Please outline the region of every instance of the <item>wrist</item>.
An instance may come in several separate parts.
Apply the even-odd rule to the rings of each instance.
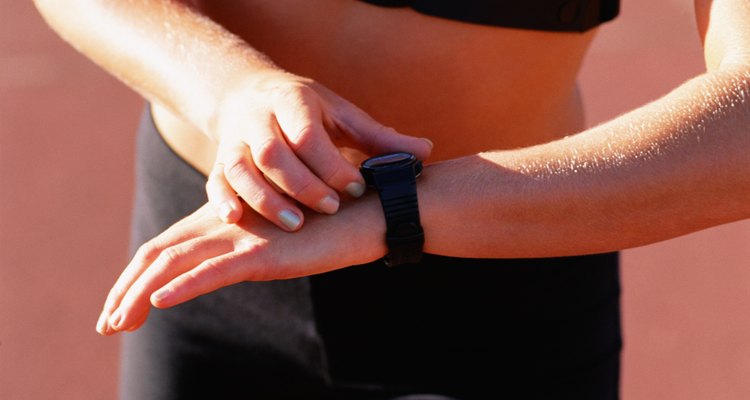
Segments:
[[[362,162],[360,170],[368,187],[376,191],[382,207],[386,228],[385,240],[389,252],[383,259],[384,264],[389,267],[404,264],[418,263],[422,258],[422,253],[424,242],[424,235],[420,220],[416,182],[422,171],[422,162],[412,154],[404,152],[395,152],[372,157]]]
[[[349,249],[332,261],[342,267],[368,263],[382,258],[386,255],[388,250],[384,239],[386,234],[386,226],[383,211],[376,194],[372,193],[367,193],[360,198],[341,201],[341,207],[336,215],[321,215],[317,214],[311,217],[336,222],[335,226],[330,227],[325,234],[329,234],[333,231],[337,233],[336,237],[340,240],[336,245],[340,248]]]

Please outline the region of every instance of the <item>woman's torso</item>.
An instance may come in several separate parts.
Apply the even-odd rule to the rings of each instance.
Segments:
[[[235,335],[239,326],[249,332],[242,335],[261,355],[238,357],[265,366],[251,375],[263,377],[271,370],[267,349],[275,349],[287,338],[301,341],[279,356],[292,358],[294,365],[322,365],[320,374],[336,386],[376,383],[386,388],[416,387],[439,391],[465,391],[523,393],[530,398],[550,398],[572,393],[610,392],[616,398],[620,341],[617,254],[567,258],[518,260],[459,259],[427,255],[423,263],[403,269],[388,269],[378,264],[352,267],[299,280],[249,283],[212,294],[218,297],[230,292],[231,302],[213,303],[208,295],[195,300],[194,307],[202,307],[209,321],[227,316],[232,325],[206,323],[207,331]],[[435,143],[432,161],[486,150],[518,147],[548,141],[583,128],[582,112],[575,85],[578,67],[593,34],[555,33],[481,26],[425,16],[408,9],[379,7],[352,0],[250,0],[242,2],[204,2],[208,14],[270,57],[285,70],[316,79],[359,106],[380,121],[408,134],[430,137]],[[212,164],[213,148],[203,136],[157,109],[154,117],[168,143],[189,162],[206,172]],[[144,173],[160,196],[142,208],[174,203],[175,196],[205,201],[202,181],[187,185],[164,167],[163,155],[141,157],[153,173]],[[290,336],[287,322],[302,321],[312,326],[313,338]],[[150,237],[173,221],[168,220],[141,236]],[[313,354],[320,350],[321,361],[299,350],[301,342]],[[202,323],[194,313],[184,313],[188,324]],[[153,214],[164,220],[162,212],[143,213],[147,222]]]
[[[427,16],[408,8],[387,8],[351,0],[249,0],[240,2],[200,2],[205,13],[267,55],[285,70],[317,80],[362,108],[379,121],[403,133],[430,138],[436,144],[430,162],[493,149],[515,148],[549,141],[583,129],[583,116],[575,82],[580,63],[594,33],[559,33],[478,25]],[[170,115],[166,110],[155,106],[154,117],[166,140],[177,153],[205,173],[213,163],[214,145],[193,127]]]

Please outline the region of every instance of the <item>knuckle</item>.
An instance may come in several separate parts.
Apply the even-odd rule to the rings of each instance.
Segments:
[[[295,147],[298,151],[304,151],[308,150],[312,147],[314,149],[318,136],[318,132],[316,128],[312,123],[308,121],[295,132],[291,135],[287,135],[290,141]]]
[[[205,191],[207,195],[209,203],[215,206],[217,206],[227,199],[227,196],[233,194],[234,189],[226,178],[222,179],[212,175],[207,178],[205,186]]]
[[[272,202],[272,195],[269,188],[269,191],[261,190],[254,190],[242,196],[246,202],[252,206],[252,208],[260,212],[270,209]]]
[[[215,174],[211,173],[207,178],[205,186],[205,189],[208,195],[209,199],[209,201],[211,201],[216,189],[219,185],[219,183],[215,178]]]
[[[136,252],[136,257],[141,258],[139,259],[146,260],[155,258],[159,255],[160,251],[157,245],[152,240],[145,243],[140,246]]]
[[[291,182],[289,186],[288,194],[294,198],[298,199],[304,197],[309,193],[314,190],[317,185],[314,179],[308,178],[302,178],[300,179],[296,179]]]
[[[224,168],[224,163],[222,162],[216,162],[211,169],[209,174],[209,178],[215,177],[219,177],[223,174]]]
[[[199,267],[185,273],[184,277],[186,286],[200,292],[205,291],[208,286],[223,286],[227,285],[229,280],[227,272],[227,268],[225,263],[220,262],[213,260],[205,260]]]
[[[367,151],[371,153],[375,153],[381,151],[385,148],[393,147],[393,140],[397,139],[398,133],[394,128],[377,123],[375,123],[373,128],[369,133],[369,137]]]
[[[392,128],[378,123],[376,123],[374,128],[373,131],[373,138],[377,140],[383,138],[383,137],[395,134],[395,129]]]
[[[345,176],[347,172],[347,168],[342,164],[343,161],[328,164],[326,169],[322,172],[320,177],[327,183],[331,185],[338,180],[338,177]]]
[[[119,300],[123,298],[125,294],[125,290],[124,285],[118,284],[111,288],[107,297],[104,308],[108,310],[112,310],[118,302]]]
[[[312,89],[302,83],[294,82],[286,82],[286,83],[275,86],[272,92],[272,97],[278,104],[285,105],[296,105],[304,103],[306,99],[311,93]]]
[[[125,285],[122,284],[118,282],[118,283],[113,286],[110,290],[108,294],[108,299],[110,299],[121,298],[125,293]]]
[[[158,257],[158,261],[159,265],[166,267],[176,262],[180,259],[181,253],[176,247],[168,247],[161,252]]]
[[[182,275],[180,285],[185,289],[189,290],[193,290],[199,286],[201,282],[201,277],[205,275],[205,272],[199,274],[195,269],[186,272]]]
[[[244,254],[252,253],[257,245],[260,239],[254,236],[243,236],[236,238],[233,244],[233,251],[240,252]]]
[[[211,191],[222,187],[224,183],[225,171],[223,165],[221,169],[216,168],[215,167],[207,177],[206,181],[205,188],[211,195]]]
[[[226,169],[232,165],[244,163],[246,158],[246,146],[239,144],[234,144],[229,148],[225,150],[220,152],[219,156],[221,160],[217,160],[217,165],[223,165],[222,171],[226,171]]]
[[[256,163],[259,167],[268,169],[279,164],[282,156],[283,146],[280,140],[273,138],[268,138],[258,145],[253,155]]]
[[[244,158],[238,158],[227,164],[225,168],[225,176],[228,181],[235,181],[239,179],[244,179],[250,175],[250,169],[246,162]]]
[[[299,96],[298,89],[299,89],[297,85],[288,83],[284,84],[277,85],[274,89],[272,93],[275,100],[281,102],[298,100]]]
[[[220,200],[217,196],[216,190],[218,186],[218,182],[216,182],[209,176],[206,182],[205,186],[205,190],[207,194],[209,202],[213,203]]]

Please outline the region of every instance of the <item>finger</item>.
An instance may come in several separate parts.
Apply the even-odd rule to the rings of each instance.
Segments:
[[[281,130],[276,119],[272,119],[267,125],[256,129],[248,140],[254,162],[258,169],[269,179],[291,197],[308,207],[321,213],[332,214],[338,210],[339,204],[339,197],[336,191],[320,179],[295,153],[284,138]],[[232,184],[231,177],[227,176]]]
[[[364,181],[357,168],[346,160],[333,143],[322,121],[322,112],[315,98],[305,99],[304,91],[299,102],[305,106],[293,108],[287,106],[277,107],[276,112],[276,117],[280,128],[284,134],[290,147],[311,170],[330,187],[340,192],[345,192],[354,197],[360,197],[364,192],[365,188]]]
[[[196,219],[201,219],[203,208],[179,221],[159,235],[140,246],[134,256],[118,278],[110,291],[104,304],[103,310],[97,323],[97,330],[100,334],[109,335],[115,332],[110,325],[108,321],[114,311],[119,305],[127,290],[150,264],[158,257],[162,250],[173,244],[179,243],[190,239],[198,234],[194,229],[188,229],[192,225],[196,225]]]
[[[203,238],[196,238],[165,249],[128,289],[120,304],[109,319],[111,327],[117,331],[128,330],[145,320],[150,310],[150,303],[149,298],[153,292],[174,278],[194,267],[202,261],[232,250],[233,246],[231,242],[216,239],[210,240]]]
[[[242,208],[239,200],[236,194],[232,189],[224,174],[224,165],[220,163],[216,163],[208,177],[206,185],[206,190],[209,202],[213,208],[216,215],[226,223],[234,223],[240,220],[242,213]]]
[[[358,148],[371,155],[374,155],[391,152],[408,152],[414,154],[419,160],[427,160],[432,150],[433,144],[428,138],[419,138],[399,133],[394,129],[383,125],[376,121],[366,113],[360,110],[355,110],[357,111],[344,113],[337,124],[340,129],[344,130],[346,135],[350,136]]]
[[[294,231],[300,228],[303,222],[303,215],[300,209],[296,206],[285,196],[277,192],[266,179],[258,168],[254,164],[250,150],[245,143],[237,143],[232,145],[221,143],[217,157],[224,166],[224,175],[231,186],[245,201],[249,206],[261,215],[281,228],[288,231]]]
[[[204,261],[196,267],[176,277],[162,287],[151,296],[151,303],[158,308],[167,308],[183,303],[199,296],[219,289],[226,286],[245,280],[243,272],[246,268],[245,263],[241,262],[237,253],[223,255]]]

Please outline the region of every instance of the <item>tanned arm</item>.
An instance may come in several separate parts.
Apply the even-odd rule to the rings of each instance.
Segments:
[[[33,0],[46,21],[62,38],[103,68],[121,80],[148,100],[165,106],[175,114],[184,118],[204,132],[212,132],[217,110],[226,91],[249,74],[280,71],[269,59],[198,11],[193,1],[187,0],[164,1],[160,0]]]
[[[572,255],[617,250],[660,241],[713,226],[750,217],[750,36],[750,3],[743,0],[698,0],[696,4],[696,13],[704,43],[707,72],[690,80],[662,98],[588,131],[550,143],[522,150],[493,152],[444,163],[428,169],[421,189],[427,252],[463,257],[530,257]]]
[[[554,142],[520,150],[491,152],[426,166],[418,188],[427,252],[460,257],[536,257],[574,255],[618,250],[675,237],[701,229],[750,217],[750,55],[750,4],[745,0],[698,0],[696,9],[706,50],[707,72],[690,80],[662,98],[600,126]],[[236,225],[223,224],[203,207],[142,246],[112,288],[96,328],[106,335],[139,327],[146,319],[151,306],[169,307],[239,281],[282,279],[310,275],[371,261],[385,255],[385,224],[378,200],[371,193],[359,200],[343,204],[340,212],[332,216],[311,215],[305,228],[295,233],[282,232],[249,212]]]

